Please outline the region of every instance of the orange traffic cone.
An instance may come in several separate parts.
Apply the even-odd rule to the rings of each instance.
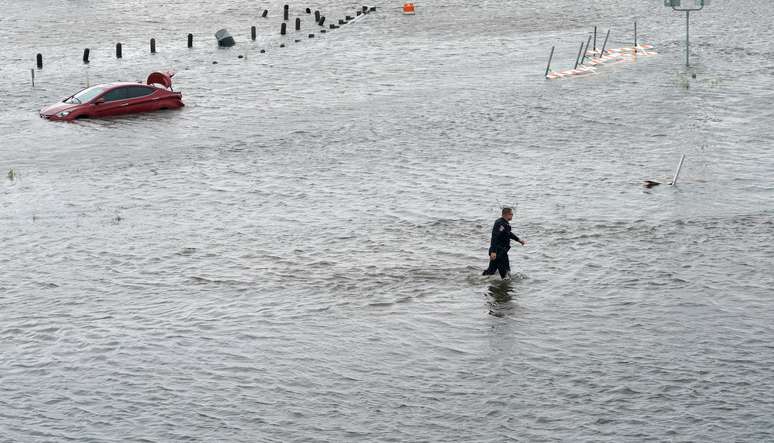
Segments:
[[[414,5],[413,3],[405,3],[403,6],[403,13],[407,15],[411,15],[415,14]]]

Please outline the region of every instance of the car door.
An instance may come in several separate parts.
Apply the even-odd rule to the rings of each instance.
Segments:
[[[118,87],[108,91],[95,100],[94,113],[96,117],[104,117],[118,115],[125,113],[128,105],[128,99],[127,95],[128,91],[128,87]]]
[[[157,110],[157,101],[153,95],[153,94],[156,89],[151,87],[137,85],[129,87],[127,93],[129,101],[127,112],[147,112]]]

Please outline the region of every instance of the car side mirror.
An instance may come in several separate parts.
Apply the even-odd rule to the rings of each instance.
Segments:
[[[98,105],[106,102],[104,98],[100,98],[94,101],[94,105]]]

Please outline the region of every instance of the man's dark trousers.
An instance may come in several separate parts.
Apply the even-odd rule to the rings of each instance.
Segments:
[[[500,251],[496,253],[496,260],[490,260],[489,267],[484,271],[483,275],[494,275],[495,271],[498,271],[503,280],[510,271],[509,259],[508,255],[506,251]]]

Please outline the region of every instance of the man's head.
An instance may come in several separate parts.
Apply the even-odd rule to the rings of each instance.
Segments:
[[[508,207],[504,207],[502,210],[502,216],[505,220],[510,221],[512,220],[513,216],[513,212],[512,208]]]

